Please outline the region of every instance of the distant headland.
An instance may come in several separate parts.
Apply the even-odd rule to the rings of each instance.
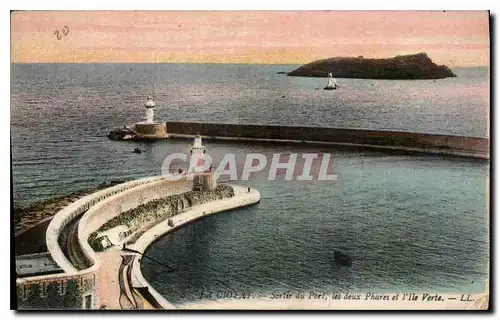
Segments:
[[[438,79],[457,76],[446,65],[437,65],[428,57],[426,53],[419,53],[410,55],[401,55],[391,58],[376,59],[360,57],[336,57],[327,59],[317,60],[302,66],[286,74],[290,76],[319,77],[326,77],[328,73],[332,73],[332,76],[338,78],[354,78],[377,79]]]

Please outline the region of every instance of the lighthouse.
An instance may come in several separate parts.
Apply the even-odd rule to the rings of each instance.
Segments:
[[[205,153],[205,148],[203,145],[202,141],[202,137],[198,134],[194,139],[193,144],[191,147],[191,153]]]
[[[194,172],[193,183],[193,190],[201,191],[202,190],[211,190],[215,189],[217,185],[215,177],[210,166],[210,168],[202,172]],[[193,143],[191,147],[191,164],[197,166],[198,168],[205,165],[205,156],[206,151],[205,147],[202,142],[202,137],[198,134],[194,139]]]
[[[194,139],[190,152],[191,154],[191,158],[190,162],[193,167],[194,170],[202,168],[205,164],[205,159],[204,155],[206,151],[204,146],[203,145],[201,136],[198,134]]]
[[[166,123],[159,122],[155,122],[154,119],[155,108],[156,104],[151,95],[149,95],[146,102],[144,104],[146,121],[142,121],[135,124],[134,129],[135,133],[137,133],[141,139],[162,139],[168,137],[167,132],[167,128]]]
[[[150,124],[154,123],[154,111],[155,103],[151,95],[149,95],[148,98],[147,102],[145,104],[146,123]]]

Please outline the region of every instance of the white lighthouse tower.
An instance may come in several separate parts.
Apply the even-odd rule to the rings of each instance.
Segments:
[[[191,148],[191,152],[192,154],[199,153],[205,153],[205,148],[203,145],[202,141],[202,137],[198,134],[194,139],[193,144]]]
[[[134,129],[141,139],[162,139],[168,137],[166,123],[156,122],[154,121],[155,103],[152,96],[149,95],[144,105],[145,109],[145,114],[146,120],[136,123]]]
[[[193,190],[211,190],[215,189],[217,185],[215,177],[210,165],[210,168],[201,172],[194,172],[193,183]],[[205,164],[205,159],[204,155],[206,152],[205,146],[203,145],[201,136],[198,134],[194,139],[193,143],[191,147],[191,164],[197,167],[203,167]]]
[[[203,145],[201,136],[198,134],[194,139],[193,143],[190,150],[191,156],[190,162],[194,169],[195,168],[201,168],[203,167],[205,163],[205,159],[204,155],[206,151],[204,145]]]
[[[148,99],[144,106],[145,106],[146,110],[145,112],[146,116],[146,123],[150,124],[154,123],[154,111],[155,103],[151,95],[150,96],[149,94]]]

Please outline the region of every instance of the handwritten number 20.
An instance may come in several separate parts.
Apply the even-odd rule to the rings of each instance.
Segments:
[[[63,36],[67,36],[69,33],[69,27],[65,25],[62,30],[62,33],[60,30],[56,30],[54,33],[54,34],[58,40],[61,40]]]

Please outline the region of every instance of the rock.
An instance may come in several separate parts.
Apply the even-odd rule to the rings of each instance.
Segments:
[[[278,74],[288,74],[286,72],[282,71],[278,72],[276,73]]]
[[[115,129],[109,132],[107,136],[109,139],[117,141],[124,140],[131,140],[138,139],[139,137],[136,133],[125,127],[121,128]]]
[[[357,57],[337,57],[314,61],[288,73],[288,76],[323,77],[327,77],[327,73],[332,73],[333,77],[338,78],[353,78],[376,79],[437,79],[457,76],[445,65],[438,66],[424,53],[417,53],[419,54],[397,56],[392,58],[378,59],[365,58],[361,56]]]

